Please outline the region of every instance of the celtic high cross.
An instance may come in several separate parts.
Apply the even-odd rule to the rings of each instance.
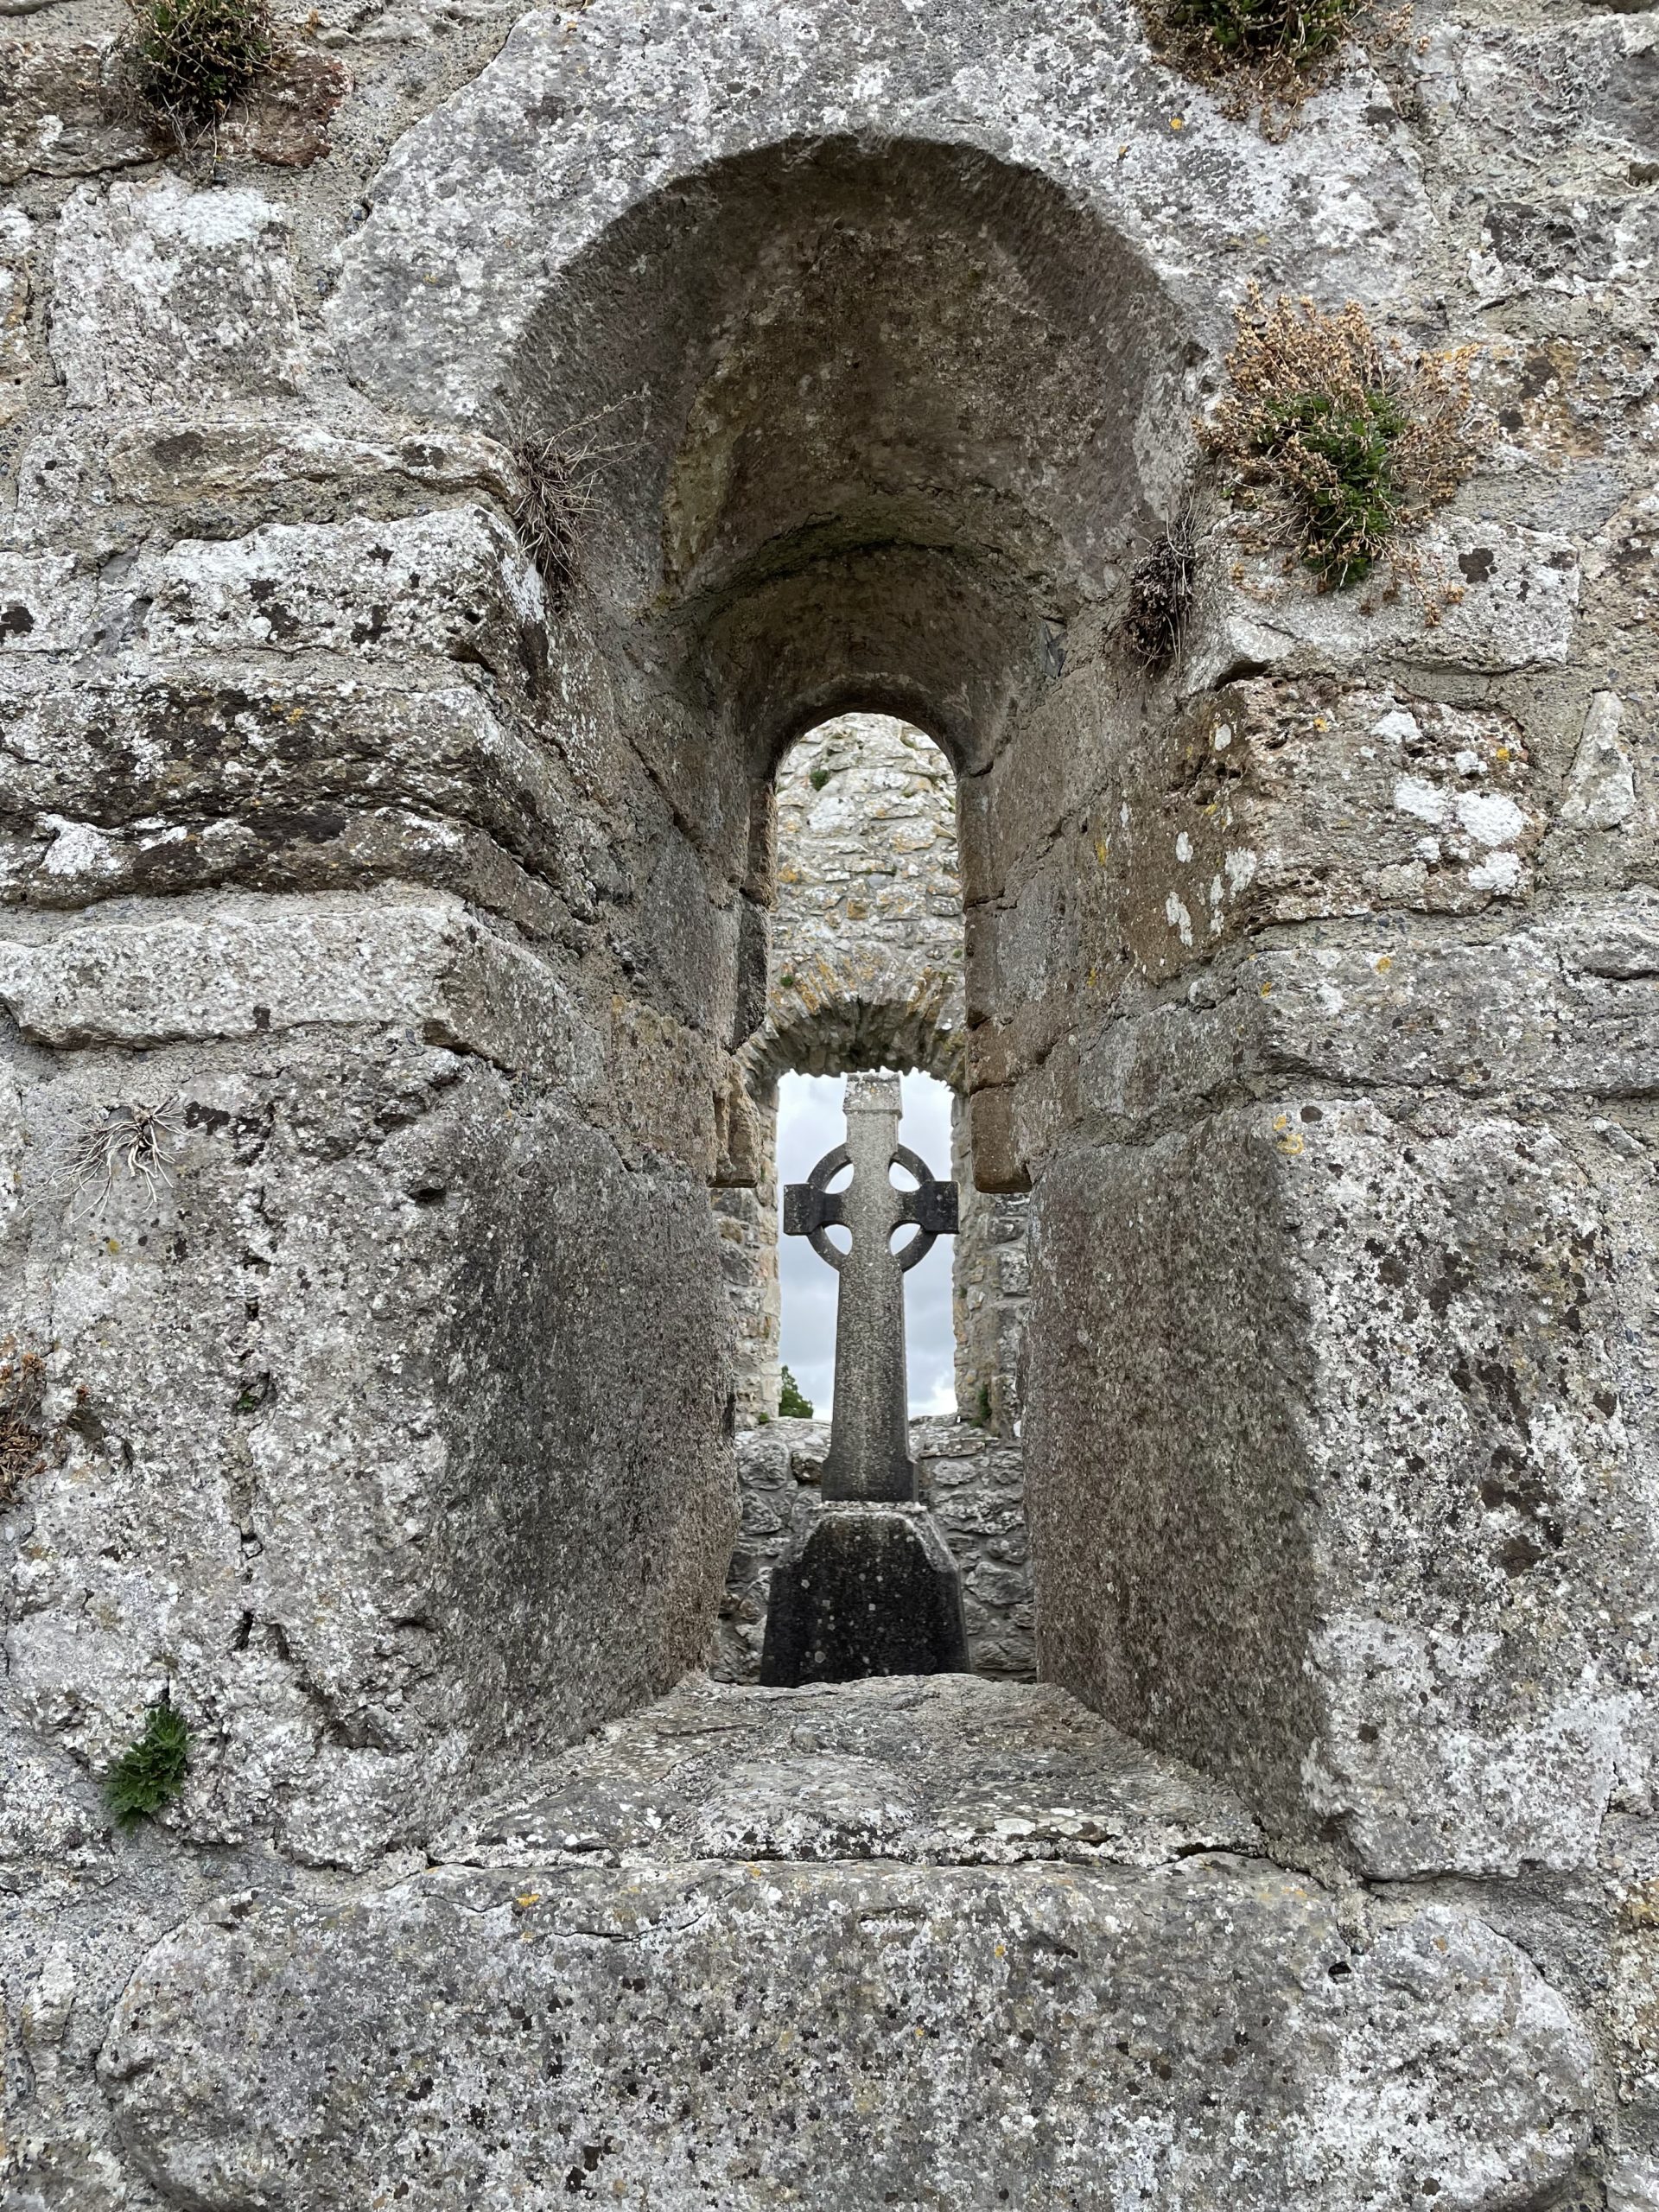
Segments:
[[[907,1396],[903,1274],[923,1257],[938,1236],[957,1230],[957,1192],[954,1182],[936,1180],[918,1155],[899,1141],[901,1087],[896,1076],[865,1075],[849,1077],[846,1085],[847,1140],[817,1163],[804,1183],[785,1187],[784,1232],[808,1236],[814,1250],[839,1273],[836,1369],[830,1447],[822,1476],[823,1498],[909,1501],[918,1495],[907,1445]],[[895,1188],[889,1172],[895,1164],[916,1179],[912,1190]],[[891,1247],[895,1231],[912,1224],[918,1232],[897,1253]],[[827,1233],[836,1224],[850,1231],[850,1249],[840,1251]],[[850,1164],[851,1187],[837,1193],[827,1186]]]
[[[850,1076],[844,1097],[848,1138],[785,1193],[785,1233],[804,1236],[838,1275],[835,1398],[819,1515],[773,1570],[760,1679],[775,1686],[893,1674],[965,1670],[969,1665],[957,1569],[941,1534],[921,1504],[909,1452],[903,1277],[940,1236],[957,1230],[957,1185],[934,1179],[919,1156],[899,1142],[900,1089],[897,1077]],[[914,1178],[914,1189],[897,1189],[891,1179],[895,1165]],[[837,1226],[850,1233],[849,1249],[838,1249],[828,1232]],[[907,1225],[917,1233],[895,1253],[892,1238]],[[828,1185],[850,1166],[851,1185],[838,1192]]]

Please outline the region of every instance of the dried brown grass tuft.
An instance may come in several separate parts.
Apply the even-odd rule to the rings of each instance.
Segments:
[[[1211,419],[1198,425],[1200,442],[1230,476],[1235,504],[1253,512],[1258,543],[1287,545],[1327,589],[1354,586],[1386,559],[1396,577],[1421,585],[1422,563],[1402,543],[1467,478],[1484,442],[1471,402],[1467,352],[1415,353],[1376,334],[1357,303],[1327,315],[1306,299],[1266,304],[1253,286],[1227,365],[1230,387]]]
[[[130,27],[115,50],[111,100],[117,111],[160,124],[181,152],[187,152],[213,135],[229,111],[246,96],[279,59],[281,51],[267,0],[128,0]]]
[[[1154,543],[1131,574],[1128,606],[1122,627],[1132,650],[1147,669],[1160,668],[1173,659],[1179,650],[1192,598],[1196,565],[1196,544],[1192,513],[1184,505]]]
[[[574,424],[551,439],[520,442],[512,448],[523,487],[511,511],[526,553],[537,565],[556,604],[569,595],[578,578],[581,524],[598,503],[597,474],[601,461],[619,448],[595,442],[592,433],[613,409]]]
[[[1152,43],[1163,58],[1187,76],[1216,90],[1224,114],[1238,120],[1254,113],[1268,137],[1285,137],[1302,101],[1330,79],[1347,47],[1357,41],[1376,48],[1399,40],[1409,25],[1409,8],[1403,4],[1386,13],[1370,0],[1142,0],[1143,16]]]

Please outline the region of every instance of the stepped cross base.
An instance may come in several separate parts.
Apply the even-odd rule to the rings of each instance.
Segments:
[[[931,1516],[922,1506],[825,1503],[810,1527],[773,1571],[760,1675],[763,1686],[781,1687],[892,1675],[970,1671],[958,1569]]]

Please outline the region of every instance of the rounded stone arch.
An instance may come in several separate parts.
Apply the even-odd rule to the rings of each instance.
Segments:
[[[964,1084],[964,1040],[959,1020],[952,1020],[951,999],[959,999],[958,980],[939,973],[925,979],[922,988],[889,996],[851,980],[823,994],[815,987],[801,993],[787,992],[739,1056],[752,1096],[769,1097],[783,1074],[834,1075],[885,1069],[926,1072],[960,1094]]]
[[[958,18],[890,0],[815,16],[809,39],[789,10],[598,3],[576,14],[543,9],[523,17],[493,63],[399,142],[346,250],[328,318],[345,373],[377,403],[530,441],[588,423],[606,452],[588,563],[611,614],[652,631],[650,653],[679,698],[725,723],[731,781],[706,777],[709,804],[729,822],[740,761],[752,778],[811,721],[855,706],[897,713],[934,730],[959,768],[984,766],[1012,710],[1052,680],[1068,656],[1065,627],[1109,600],[1149,527],[1170,512],[1192,460],[1191,421],[1231,322],[1217,268],[1249,276],[1238,239],[1267,234],[1284,265],[1319,265],[1332,298],[1394,299],[1425,201],[1420,181],[1369,124],[1362,81],[1324,100],[1319,131],[1276,149],[1152,57],[1132,0],[1051,20],[1012,0],[976,9],[969,67]],[[789,375],[778,366],[802,319],[823,342]],[[1330,214],[1335,175],[1347,217]]]
[[[1108,604],[1191,460],[1185,393],[1200,347],[1159,275],[1079,181],[935,124],[915,136],[818,128],[711,157],[629,203],[565,254],[534,301],[493,300],[490,383],[466,404],[529,449],[574,440],[588,450],[578,533],[585,620],[626,642],[635,685],[707,734],[697,787],[674,795],[701,833],[715,838],[794,734],[851,703],[899,712],[931,730],[960,772],[984,767],[1014,717],[1064,669],[1066,628]],[[349,349],[353,371],[367,383],[396,375],[407,330],[376,324]],[[422,294],[461,280],[429,270]]]
[[[1221,114],[1211,97],[1156,62],[1128,0],[1042,20],[1018,0],[989,0],[973,15],[973,64],[964,67],[961,19],[890,0],[815,14],[808,38],[791,11],[757,8],[690,11],[663,0],[632,8],[601,1],[578,13],[543,7],[520,18],[494,61],[402,137],[371,192],[369,216],[346,246],[329,318],[350,376],[375,397],[437,418],[499,426],[512,378],[507,365],[535,319],[567,292],[567,272],[607,230],[656,196],[702,194],[718,164],[775,148],[787,159],[833,137],[888,147],[906,140],[956,148],[1039,174],[1117,233],[1198,330],[1225,335],[1227,300],[1217,296],[1213,269],[1239,264],[1238,238],[1267,229],[1284,266],[1320,265],[1332,296],[1378,303],[1396,296],[1427,203],[1421,181],[1372,124],[1363,74],[1322,99],[1319,132],[1268,150],[1249,119]],[[1316,183],[1340,177],[1350,218],[1336,221]]]

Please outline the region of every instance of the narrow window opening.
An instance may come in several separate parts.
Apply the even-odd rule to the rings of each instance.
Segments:
[[[1026,1201],[975,1191],[963,1099],[965,966],[954,772],[922,730],[885,715],[847,715],[819,727],[792,747],[776,772],[765,1018],[743,1048],[762,1169],[754,1187],[717,1192],[736,1326],[739,1367],[739,1477],[742,1522],[723,1610],[719,1671],[733,1681],[755,1678],[771,1574],[803,1512],[814,1513],[834,1409],[839,1274],[831,1258],[851,1249],[847,1230],[830,1222],[810,1236],[783,1234],[783,1197],[845,1141],[844,1090],[849,1075],[885,1071],[900,1077],[900,1140],[937,1180],[957,1185],[959,1230],[938,1235],[903,1275],[909,1449],[921,1490],[960,1567],[972,1663],[977,1671],[1019,1678],[1034,1671],[1026,1548],[1018,1376],[1024,1325]],[[896,1192],[916,1190],[918,1178],[896,1162],[888,1173]],[[890,1249],[903,1253],[921,1231],[907,1224],[892,1231]],[[846,1192],[850,1169],[819,1183],[830,1194]]]

